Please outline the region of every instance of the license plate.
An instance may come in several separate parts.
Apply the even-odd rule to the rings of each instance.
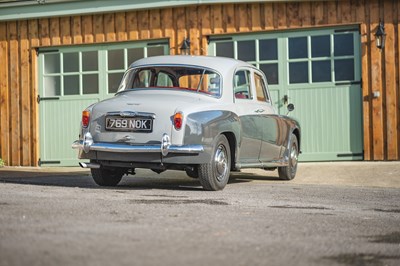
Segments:
[[[111,117],[106,117],[106,130],[123,131],[146,132],[144,133],[152,132],[153,121],[152,119],[140,118],[131,118]]]

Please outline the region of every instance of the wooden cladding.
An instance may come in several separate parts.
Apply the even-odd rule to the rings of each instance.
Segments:
[[[39,125],[38,116],[39,106],[36,100],[38,93],[37,47],[132,41],[147,39],[169,38],[170,54],[180,54],[179,48],[186,37],[191,40],[191,55],[207,55],[207,36],[214,34],[227,34],[295,29],[355,24],[360,26],[361,36],[362,89],[363,93],[364,156],[366,160],[400,160],[400,121],[399,88],[400,68],[399,63],[400,45],[399,4],[397,0],[350,0],[342,1],[231,4],[199,5],[183,7],[76,16],[0,22],[0,135],[0,156],[8,165],[19,166],[36,166],[39,158]],[[386,34],[386,47],[381,51],[375,45],[375,32],[380,20],[384,20]]]

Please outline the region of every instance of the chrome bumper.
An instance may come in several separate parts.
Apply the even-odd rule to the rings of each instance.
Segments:
[[[169,136],[166,134],[163,135],[160,145],[131,145],[127,144],[105,143],[94,143],[91,135],[89,132],[84,135],[84,140],[77,140],[73,142],[72,147],[74,149],[78,149],[83,150],[86,154],[90,151],[117,152],[115,153],[160,153],[164,156],[168,155],[168,153],[175,153],[196,154],[204,152],[204,147],[201,145],[184,145],[180,146],[176,145],[171,145]]]

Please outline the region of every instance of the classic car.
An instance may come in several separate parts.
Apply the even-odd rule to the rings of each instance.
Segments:
[[[141,59],[131,64],[123,77],[118,90],[114,97],[92,105],[82,112],[81,131],[78,140],[73,143],[72,147],[79,150],[79,158],[87,160],[79,164],[85,168],[90,168],[94,181],[101,186],[116,186],[125,174],[135,174],[135,168],[147,168],[159,173],[169,169],[186,171],[187,175],[198,179],[205,190],[222,190],[228,182],[231,171],[239,171],[244,168],[261,168],[267,170],[278,170],[280,179],[289,180],[294,178],[297,170],[300,147],[300,125],[294,118],[278,114],[273,105],[264,73],[248,63],[228,58],[201,56],[180,56],[160,56]],[[290,104],[287,109],[291,110],[295,107]]]

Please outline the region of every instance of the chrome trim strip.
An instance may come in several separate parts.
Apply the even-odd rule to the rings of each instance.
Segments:
[[[124,144],[102,143],[94,143],[88,147],[90,152],[91,151],[118,152],[121,153],[162,153],[161,145],[128,145]],[[178,153],[195,154],[204,152],[204,147],[201,145],[184,145],[180,146],[176,145],[170,145],[168,148],[168,153]],[[84,144],[82,140],[78,140],[72,143],[72,149],[84,149]]]

